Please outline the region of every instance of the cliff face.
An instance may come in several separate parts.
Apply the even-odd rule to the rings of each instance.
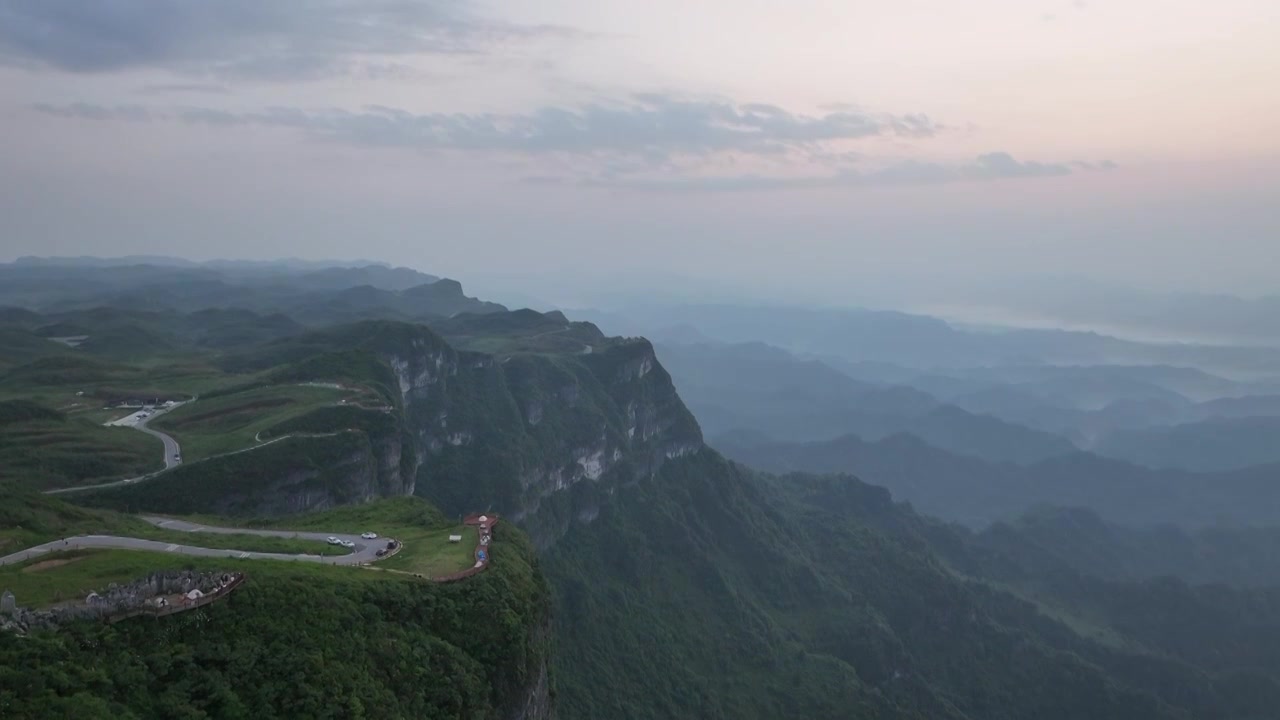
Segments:
[[[341,452],[333,452],[333,446],[324,451],[333,458],[323,465],[304,463],[283,473],[265,477],[254,487],[245,486],[242,492],[227,493],[215,503],[213,510],[220,514],[241,514],[261,516],[280,516],[324,510],[344,505],[365,503],[381,498],[413,494],[413,474],[402,472],[403,443],[397,436],[372,436],[353,429],[330,436],[292,439],[282,442],[302,444],[316,448],[322,444],[340,447]],[[260,452],[271,452],[270,447]]]
[[[503,710],[501,717],[507,720],[550,720],[556,716],[551,687],[550,663],[551,659],[549,649],[552,629],[549,617],[530,634],[535,639],[530,646],[544,649],[536,658],[534,671],[516,695],[516,699]]]
[[[527,530],[538,546],[549,546],[574,523],[592,521],[606,497],[622,485],[653,475],[667,461],[701,449],[702,434],[646,340],[590,337],[585,349],[563,353],[563,346],[583,347],[554,331],[533,330],[562,343],[555,352],[487,353],[457,350],[426,326],[394,322],[369,322],[308,334],[279,353],[285,361],[272,376],[273,382],[341,382],[370,389],[383,400],[320,408],[264,431],[260,439],[296,436],[252,451],[183,466],[153,480],[80,497],[107,496],[112,506],[168,512],[216,512],[221,514],[271,516],[307,512],[384,497],[417,494],[433,501],[449,516],[484,510],[500,513]],[[528,322],[527,318],[511,312],[511,322]],[[481,345],[494,336],[479,334]]]
[[[597,351],[579,355],[518,354],[504,357],[452,350],[447,344],[422,337],[395,351],[382,353],[382,358],[393,370],[408,430],[415,440],[416,490],[452,515],[483,508],[504,514],[527,529],[539,545],[551,544],[574,520],[589,521],[598,510],[600,500],[621,484],[655,473],[664,461],[696,451],[702,444],[701,432],[645,340],[613,341]]]

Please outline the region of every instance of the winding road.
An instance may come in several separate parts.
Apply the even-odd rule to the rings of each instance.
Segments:
[[[387,539],[365,540],[357,535],[341,533],[303,532],[212,527],[163,517],[143,516],[143,520],[163,529],[184,532],[201,532],[223,534],[237,534],[312,540],[322,543],[330,536],[353,542],[355,546],[350,554],[333,556],[244,551],[229,549],[213,549],[138,538],[101,535],[76,536],[44,543],[0,558],[0,566],[25,562],[52,552],[84,548],[139,550],[208,557],[225,557],[243,559],[268,559],[318,562],[341,565],[359,565],[377,560],[377,551],[386,546]]]
[[[173,437],[161,431],[155,430],[146,426],[150,421],[190,402],[195,402],[194,397],[192,400],[181,402],[167,408],[154,411],[150,416],[140,420],[136,423],[128,426],[162,440],[164,468],[160,470],[140,476],[96,485],[61,488],[44,491],[44,494],[59,494],[125,485],[149,478],[173,468],[181,464],[180,445]]]
[[[161,438],[165,443],[166,467],[162,470],[138,477],[92,485],[61,488],[43,491],[49,495],[70,493],[122,486],[153,478],[181,464],[180,460],[169,461],[180,452],[176,440],[166,434],[137,425],[138,429]],[[197,463],[228,456],[254,451],[285,440],[301,437],[313,438],[334,436],[348,432],[358,432],[354,429],[350,428],[326,433],[311,433],[301,432],[288,434],[262,442],[256,435],[255,440],[260,444],[199,459]],[[170,443],[172,443],[172,454],[170,450]]]
[[[181,464],[180,447],[177,441],[171,436],[163,432],[147,427],[147,423],[167,411],[161,411],[143,420],[133,427],[138,430],[161,440],[164,447],[164,471]]]

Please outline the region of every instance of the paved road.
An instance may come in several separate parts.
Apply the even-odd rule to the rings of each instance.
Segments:
[[[250,447],[206,457],[196,461],[201,462],[257,450],[275,443],[293,438],[302,437],[314,438],[319,437],[328,437],[348,432],[357,432],[354,428],[324,433],[292,433],[272,439]],[[164,470],[142,476],[99,484],[46,490],[43,494],[60,494],[115,487],[130,484],[157,476]],[[166,440],[166,453],[170,455],[168,446],[168,442],[174,442],[175,449],[178,445],[171,437],[146,428],[139,428],[149,433],[160,435]],[[181,463],[175,462],[171,465],[167,465],[165,471]]]
[[[181,464],[180,447],[177,441],[171,436],[163,432],[147,427],[147,423],[169,410],[159,411],[144,419],[133,427],[138,430],[161,440],[164,447],[164,469],[167,470]],[[181,403],[172,407],[176,408],[185,403]],[[126,482],[130,482],[139,478],[134,478]]]
[[[62,488],[44,491],[47,494],[60,494],[130,484],[148,478],[177,466],[181,464],[180,449],[179,443],[171,436],[163,432],[146,427],[150,421],[190,402],[195,399],[176,404],[168,408],[157,410],[151,415],[133,425],[129,426],[161,440],[163,445],[163,454],[164,466],[163,470],[136,477],[96,485]]]
[[[207,557],[223,557],[255,559],[293,560],[345,565],[368,563],[377,559],[376,550],[386,546],[387,539],[365,540],[356,535],[332,533],[334,537],[355,542],[355,549],[347,555],[331,556],[259,552],[205,548],[137,538],[97,535],[71,537],[46,543],[0,558],[0,565],[20,563],[54,551],[87,548],[143,550]],[[161,528],[184,532],[205,532],[223,534],[244,534],[261,536],[294,538],[325,542],[330,533],[211,527],[162,517],[147,516],[142,519]]]

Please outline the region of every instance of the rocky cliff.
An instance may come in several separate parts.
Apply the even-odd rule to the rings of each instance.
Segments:
[[[286,438],[273,445],[182,467],[149,481],[76,498],[122,508],[169,512],[213,512],[232,515],[280,515],[309,511],[412,493],[428,498],[451,516],[483,509],[499,513],[526,529],[540,547],[553,543],[572,523],[594,519],[602,501],[620,486],[654,474],[667,461],[702,448],[701,430],[681,401],[647,339],[604,338],[594,327],[568,323],[561,315],[524,312],[483,316],[483,321],[450,320],[452,332],[471,332],[456,342],[495,351],[460,350],[427,326],[387,321],[364,322],[307,334],[271,350],[271,382],[337,382],[369,389],[384,403],[325,407],[291,419],[261,433],[261,439]],[[520,342],[510,341],[510,332],[530,331]]]
[[[620,484],[653,474],[667,459],[684,455],[702,447],[701,433],[645,339],[611,340],[587,354],[521,353],[502,355],[455,350],[423,327],[419,336],[396,348],[379,350],[379,357],[392,369],[406,425],[415,445],[416,491],[453,515],[481,508],[499,512],[525,527],[540,546],[553,542],[574,519],[590,520],[598,510],[599,502]]]

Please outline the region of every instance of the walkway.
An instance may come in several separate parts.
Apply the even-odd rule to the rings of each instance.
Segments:
[[[494,526],[498,523],[497,515],[474,514],[464,519],[464,525],[476,528],[477,536],[477,544],[474,551],[475,564],[470,568],[450,575],[433,577],[432,580],[438,582],[449,582],[472,576],[487,568],[490,558],[490,543]]]

